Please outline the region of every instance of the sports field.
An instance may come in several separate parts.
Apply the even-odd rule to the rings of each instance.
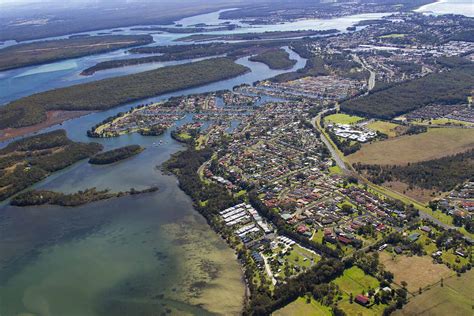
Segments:
[[[474,129],[448,128],[431,128],[425,133],[399,137],[369,144],[364,144],[360,150],[351,155],[347,156],[352,163],[358,162],[366,164],[397,165],[403,165],[408,163],[434,159],[466,151],[474,147]]]
[[[474,271],[472,270],[464,274],[460,277],[454,276],[444,280],[443,287],[439,284],[421,294],[411,299],[407,305],[401,310],[396,311],[393,315],[398,316],[410,316],[414,315],[427,316],[443,316],[447,315],[466,316],[472,316],[474,308]]]
[[[363,120],[363,118],[358,116],[354,116],[345,114],[339,114],[334,114],[327,116],[324,118],[326,122],[330,122],[338,124],[353,124]]]

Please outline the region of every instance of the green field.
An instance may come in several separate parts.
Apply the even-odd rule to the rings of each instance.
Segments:
[[[400,125],[394,123],[383,121],[376,120],[368,124],[367,127],[372,130],[380,132],[387,135],[389,137],[396,137],[397,135],[395,128],[399,127]]]
[[[469,149],[474,148],[474,129],[446,128],[430,128],[427,132],[415,135],[405,136],[369,144],[364,144],[361,150],[347,157],[352,163],[359,162],[365,164],[398,165],[403,165],[409,163],[434,159],[467,151]]]
[[[325,306],[318,302],[313,299],[312,298],[310,304],[306,303],[306,298],[298,298],[298,299],[279,310],[275,311],[272,315],[279,316],[291,316],[295,315],[316,316],[328,316],[332,315],[330,307]]]
[[[395,316],[409,315],[438,316],[450,315],[465,316],[473,315],[474,301],[474,271],[471,270],[459,277],[455,276],[444,280],[444,286],[437,285],[417,296],[411,299],[409,303],[401,310],[394,312]]]
[[[349,316],[355,315],[356,316],[382,316],[384,309],[388,306],[383,304],[377,305],[373,305],[369,308],[363,306],[355,302],[351,304],[348,300],[344,300],[337,305],[341,309]]]
[[[337,278],[334,283],[339,286],[340,290],[348,295],[351,293],[355,296],[366,292],[371,288],[374,289],[378,287],[379,283],[377,279],[371,276],[365,274],[364,271],[359,268],[354,266],[352,268],[345,270],[343,275]]]
[[[445,118],[440,118],[438,119],[433,119],[429,122],[434,125],[455,125],[470,126],[474,125],[474,123],[467,122],[463,121]]]
[[[401,38],[405,37],[405,34],[393,33],[394,34],[389,34],[378,37],[380,38]]]
[[[337,113],[339,114],[333,114],[325,117],[326,122],[330,122],[338,124],[353,124],[363,120],[364,118],[358,116],[354,116],[345,114]]]
[[[329,168],[330,175],[331,174],[342,174],[342,171],[340,167],[336,165],[337,166],[333,166]]]
[[[354,297],[359,294],[366,294],[369,289],[375,289],[379,287],[379,281],[375,278],[364,273],[364,271],[359,268],[354,266],[352,268],[345,270],[343,275],[337,278],[334,282],[343,293],[343,299],[338,303],[338,307],[342,309],[348,315],[378,316],[381,315],[386,306],[382,304],[378,305],[374,304],[367,307],[362,306],[355,302],[351,304],[349,299],[351,292]]]

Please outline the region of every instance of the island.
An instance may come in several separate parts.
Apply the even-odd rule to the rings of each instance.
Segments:
[[[90,164],[94,164],[101,165],[110,164],[129,158],[138,154],[142,152],[144,148],[138,145],[130,145],[97,154],[90,158],[89,161]]]
[[[280,40],[268,41],[251,41],[236,43],[211,43],[183,45],[157,46],[148,46],[132,48],[129,52],[133,54],[159,54],[161,55],[136,58],[130,58],[100,62],[82,71],[80,75],[87,76],[92,75],[98,71],[116,68],[156,62],[161,62],[181,60],[223,55],[235,57],[240,57],[260,52],[280,46],[286,45],[286,43]]]
[[[270,69],[290,69],[296,64],[296,60],[290,59],[289,53],[282,49],[274,49],[276,50],[271,50],[249,58],[250,61],[259,62],[266,64]]]
[[[152,27],[154,26],[148,27],[138,27],[130,29],[133,31],[151,31],[164,32],[174,34],[178,34],[201,33],[207,32],[228,31],[233,30],[240,27],[234,24],[230,24],[225,26],[211,27]]]
[[[0,150],[0,201],[4,200],[11,196],[44,179],[52,173],[65,168],[79,161],[90,157],[97,153],[102,149],[102,145],[95,143],[81,143],[71,141],[67,136],[65,130],[58,130],[25,138],[12,142],[4,148]]]
[[[88,55],[102,53],[124,48],[149,44],[153,42],[152,36],[148,35],[109,35],[107,36],[76,36],[65,39],[42,41],[20,44],[8,47],[0,50],[0,71],[29,66],[43,64],[61,60],[86,56]]]
[[[175,41],[182,41],[187,42],[191,41],[195,42],[212,41],[220,40],[221,41],[234,41],[253,40],[274,39],[293,38],[304,37],[317,36],[330,35],[335,34],[340,32],[336,29],[330,29],[328,30],[318,30],[296,31],[271,31],[259,33],[224,34],[217,35],[207,34],[199,34],[191,35],[181,38],[180,38]]]
[[[142,190],[137,190],[133,188],[127,191],[114,193],[107,189],[105,190],[98,190],[95,188],[88,189],[74,193],[68,194],[46,190],[34,190],[21,193],[14,197],[10,202],[11,205],[23,207],[27,206],[50,205],[55,205],[73,207],[82,205],[98,201],[130,195],[134,195],[154,192],[158,191],[158,187],[152,187]]]
[[[214,82],[223,80],[238,76],[250,71],[247,67],[237,64],[230,58],[215,58],[197,62],[161,68],[144,72],[61,88],[39,93],[16,100],[0,108],[0,129],[23,127],[41,123],[46,120],[48,111],[59,110],[67,111],[82,110],[104,110],[130,102],[180,90],[199,86]]]

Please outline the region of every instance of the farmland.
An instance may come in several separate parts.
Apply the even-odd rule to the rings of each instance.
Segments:
[[[345,270],[343,275],[335,280],[334,283],[339,286],[340,290],[344,293],[349,295],[351,292],[354,295],[361,294],[367,291],[371,288],[372,289],[376,288],[379,284],[377,280],[373,277],[366,275],[360,268],[356,267],[352,267],[352,268]]]
[[[456,315],[464,316],[465,315],[472,315],[472,311],[474,287],[474,273],[472,270],[468,272],[461,278],[454,276],[444,280],[444,286],[438,285],[411,299],[409,303],[400,311],[395,311],[394,316],[411,315],[428,315],[433,316]]]
[[[304,298],[298,298],[298,299],[281,309],[276,311],[271,315],[278,316],[303,315],[314,316],[328,316],[332,315],[331,308],[325,306],[311,298],[311,302],[308,304]]]
[[[389,138],[396,137],[398,133],[397,132],[397,128],[400,128],[401,126],[397,124],[383,121],[376,120],[372,122],[370,122],[367,126],[368,128],[382,133],[387,135]]]
[[[474,129],[440,128],[432,128],[425,133],[414,135],[400,137],[370,144],[363,144],[361,150],[347,157],[353,163],[359,162],[365,164],[396,165],[403,165],[408,163],[429,160],[466,151],[471,148],[474,148]]]
[[[338,307],[342,309],[347,315],[361,315],[366,316],[377,315],[381,315],[386,305],[382,304],[374,304],[368,307],[362,306],[355,302],[351,303],[350,304],[349,297],[352,293],[354,297],[359,294],[366,294],[369,290],[379,288],[379,283],[377,279],[369,275],[367,275],[359,268],[354,266],[352,268],[345,270],[343,275],[337,278],[334,282],[343,293],[343,300],[338,303]]]
[[[399,285],[403,281],[407,282],[407,290],[412,293],[416,292],[420,288],[424,289],[426,287],[439,282],[441,278],[446,278],[455,273],[442,264],[433,264],[431,257],[425,256],[413,256],[411,257],[400,255],[393,257],[387,252],[380,253],[380,260],[384,265],[386,269],[394,274],[394,282]]]

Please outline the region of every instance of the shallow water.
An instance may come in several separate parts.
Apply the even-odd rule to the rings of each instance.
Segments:
[[[94,139],[109,149],[131,144],[139,144],[147,148],[141,154],[119,163],[103,166],[93,166],[84,161],[57,173],[34,187],[69,192],[93,187],[115,190],[140,189],[155,185],[159,187],[159,192],[104,201],[75,208],[51,206],[18,208],[0,204],[0,316],[28,313],[44,316],[123,315],[146,315],[164,312],[180,315],[187,314],[208,315],[216,313],[225,314],[238,314],[242,306],[244,291],[241,270],[233,252],[210,228],[201,216],[193,209],[191,201],[178,187],[175,177],[162,174],[158,167],[184,146],[170,139],[169,131],[158,137],[145,137],[135,134],[109,139]],[[25,95],[61,86],[144,70],[139,67],[127,67],[115,73],[99,73],[97,77],[87,79],[76,76],[81,70],[101,60],[127,57],[126,49],[114,52],[0,73],[0,103]],[[47,129],[65,128],[72,140],[90,142],[85,133],[89,128],[108,117],[138,104],[161,100],[174,96],[227,89],[243,83],[250,83],[303,67],[306,61],[290,50],[290,56],[298,62],[292,69],[285,71],[270,70],[266,65],[241,58],[237,62],[251,68],[251,72],[235,78],[132,103],[104,112],[90,114]],[[161,44],[170,43],[177,35],[162,34],[154,36]],[[347,27],[338,19],[334,19],[319,27]],[[213,21],[208,17],[209,21],[203,21],[203,16],[180,22],[193,24]],[[315,22],[297,22],[292,24],[294,28],[309,27]],[[344,18],[348,26],[368,17]],[[278,29],[285,26],[264,26],[260,31]],[[191,120],[189,115],[177,125]],[[144,67],[158,67],[161,65],[145,65]]]
[[[139,189],[157,185],[159,192],[104,201],[75,208],[52,206],[18,208],[0,204],[0,315],[16,315],[20,313],[32,313],[36,315],[147,315],[159,312],[168,312],[172,314],[238,314],[242,307],[244,288],[241,270],[233,252],[210,228],[201,216],[193,209],[191,201],[178,187],[175,177],[162,174],[158,167],[174,153],[185,147],[171,139],[169,131],[158,137],[144,137],[136,133],[108,139],[94,139],[109,149],[131,144],[139,144],[147,148],[144,152],[127,160],[112,165],[96,166],[83,161],[53,175],[34,187],[69,192],[94,187],[116,191],[128,190],[132,187]],[[135,104],[162,100],[171,96],[229,89],[236,85],[264,79],[285,72],[271,70],[264,64],[251,62],[245,57],[236,62],[250,67],[253,71],[239,77],[136,102],[104,112],[94,113],[47,129],[65,128],[69,137],[77,141],[92,141],[86,137],[86,130],[109,116],[128,109]],[[303,67],[306,61],[293,52],[288,50],[297,63],[290,71]],[[177,126],[192,120],[189,114]]]

